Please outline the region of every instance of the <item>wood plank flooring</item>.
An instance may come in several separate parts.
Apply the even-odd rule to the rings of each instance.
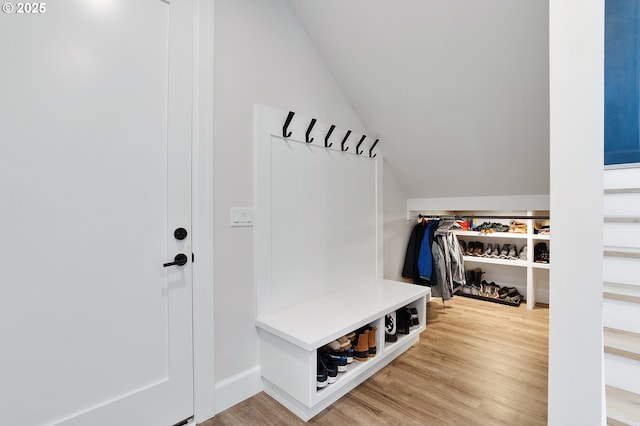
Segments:
[[[439,298],[429,302],[427,327],[418,343],[364,383],[308,422],[316,425],[545,425],[547,416],[548,308],[542,304],[528,311],[524,303],[518,308],[461,297],[454,297],[445,308]],[[266,394],[261,393],[205,421],[201,426],[236,425],[297,425],[305,423]]]

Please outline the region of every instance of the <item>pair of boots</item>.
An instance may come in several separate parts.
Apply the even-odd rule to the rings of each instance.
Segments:
[[[411,327],[418,326],[419,322],[417,309],[414,307],[405,306],[395,312],[396,318],[396,333],[401,334],[409,334]]]
[[[372,327],[366,327],[356,332],[354,343],[354,358],[359,361],[363,362],[376,355],[377,348],[376,345],[376,341],[377,325]]]
[[[467,270],[467,280],[466,285],[463,289],[464,293],[476,295],[480,295],[481,284],[483,271],[479,268],[471,270]]]

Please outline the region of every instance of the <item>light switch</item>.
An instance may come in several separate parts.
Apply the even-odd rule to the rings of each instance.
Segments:
[[[233,208],[232,206],[230,217],[230,227],[242,227],[253,226],[254,216],[254,208]]]

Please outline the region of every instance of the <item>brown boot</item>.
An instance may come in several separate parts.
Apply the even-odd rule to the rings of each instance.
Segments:
[[[364,333],[357,336],[357,343],[354,349],[354,358],[359,361],[367,361],[369,356],[369,330],[365,330]]]
[[[368,356],[373,358],[376,354],[376,338],[377,326],[375,326],[369,331],[368,340],[368,345],[369,347],[368,352]]]

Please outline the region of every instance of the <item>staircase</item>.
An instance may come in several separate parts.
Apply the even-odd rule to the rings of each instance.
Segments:
[[[640,425],[640,168],[606,169],[604,174],[603,275],[603,306],[605,383],[607,424],[612,425]]]

